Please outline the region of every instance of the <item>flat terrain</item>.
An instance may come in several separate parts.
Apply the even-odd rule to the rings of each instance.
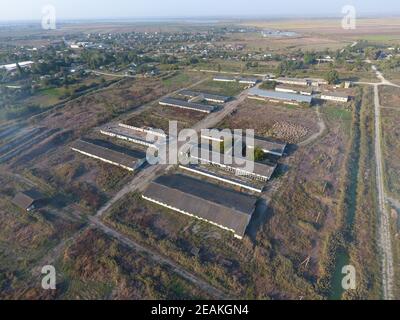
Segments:
[[[306,139],[318,131],[318,118],[314,108],[305,108],[293,106],[288,106],[249,99],[246,99],[239,107],[236,113],[225,118],[218,126],[219,128],[240,129],[254,129],[256,135],[275,138],[288,143],[298,143]]]

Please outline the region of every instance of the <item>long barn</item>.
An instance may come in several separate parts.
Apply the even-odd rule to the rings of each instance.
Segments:
[[[152,182],[142,196],[144,199],[156,204],[175,211],[201,220],[217,226],[225,230],[232,232],[236,238],[242,239],[256,207],[257,198],[227,189],[193,178],[178,174],[160,177]]]

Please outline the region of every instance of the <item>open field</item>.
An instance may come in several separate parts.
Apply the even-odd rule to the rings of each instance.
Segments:
[[[289,30],[307,34],[330,35],[340,35],[341,38],[346,38],[350,39],[357,38],[364,36],[366,37],[374,35],[376,37],[384,35],[389,36],[394,36],[394,40],[398,37],[400,29],[400,18],[377,18],[371,19],[361,18],[357,19],[357,26],[355,30],[343,30],[341,23],[342,18],[341,18],[323,19],[311,19],[303,20],[297,19],[262,21],[246,21],[242,23],[243,25],[254,26],[262,28],[268,28]]]
[[[0,235],[0,257],[1,261],[0,284],[0,297],[3,299],[17,298],[19,290],[26,290],[33,281],[37,281],[36,285],[40,287],[40,282],[32,276],[31,271],[47,253],[50,249],[69,237],[81,227],[81,222],[68,215],[62,214],[50,203],[45,207],[38,210],[32,214],[28,214],[14,205],[11,201],[16,192],[26,190],[32,187],[31,183],[24,180],[15,175],[2,172],[0,176],[0,189],[2,196],[0,200],[0,223],[2,231]]]
[[[400,111],[400,88],[385,86],[381,86],[379,89],[379,93],[380,101],[381,105],[385,108],[391,108],[396,111],[396,109]]]
[[[80,235],[73,244],[62,250],[60,257],[55,263],[57,274],[57,291],[41,291],[40,282],[34,284],[28,289],[16,286],[12,291],[2,295],[7,298],[40,299],[71,299],[75,300],[94,299],[135,299],[139,300],[150,299],[203,299],[208,298],[207,294],[202,292],[191,284],[173,273],[167,267],[159,265],[150,260],[145,254],[136,253],[97,231],[90,229]]]
[[[233,97],[234,96],[238,95],[239,93],[245,89],[245,85],[237,83],[238,82],[221,82],[210,80],[202,83],[192,88],[193,90],[203,92]]]
[[[400,137],[400,130],[399,126],[400,116],[400,110],[383,109],[382,112],[383,139],[384,145],[384,158],[386,177],[387,187],[390,195],[396,199],[400,198],[399,197],[400,191],[400,162],[398,161],[400,156],[400,145],[399,141]]]

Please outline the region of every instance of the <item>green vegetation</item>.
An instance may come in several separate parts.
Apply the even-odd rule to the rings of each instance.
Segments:
[[[240,84],[236,82],[221,82],[210,80],[204,82],[193,88],[193,90],[200,91],[228,96],[233,96],[231,97],[238,95],[244,89],[244,85]]]
[[[277,85],[277,82],[273,81],[266,81],[262,83],[260,87],[261,89],[270,90],[274,90]]]
[[[335,70],[331,70],[325,75],[324,79],[328,81],[329,84],[338,84],[340,80],[339,75],[339,73]]]

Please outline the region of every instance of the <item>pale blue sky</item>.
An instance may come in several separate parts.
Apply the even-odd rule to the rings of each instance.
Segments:
[[[58,19],[80,19],[113,18],[184,17],[225,16],[280,16],[284,17],[296,15],[311,16],[337,16],[341,14],[341,9],[344,5],[351,4],[355,6],[359,15],[381,15],[385,14],[400,15],[400,0],[394,0],[122,0],[121,0],[0,0],[0,20],[40,20],[42,7],[48,4],[55,5]]]

